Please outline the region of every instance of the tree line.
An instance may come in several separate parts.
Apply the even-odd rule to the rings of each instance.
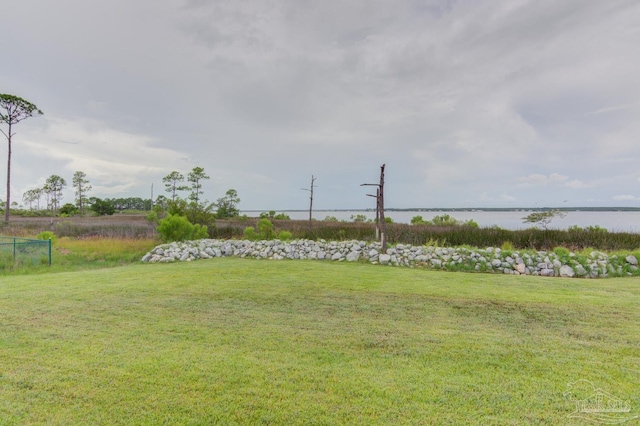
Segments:
[[[71,182],[74,193],[73,203],[63,203],[63,190],[68,187],[67,180],[59,175],[50,175],[43,186],[25,191],[22,197],[23,206],[19,206],[17,202],[12,202],[10,207],[16,211],[23,207],[21,214],[46,215],[56,216],[60,214],[66,216],[91,214],[98,215],[111,215],[116,212],[131,211],[152,211],[158,214],[168,213],[189,216],[195,223],[210,222],[216,218],[229,218],[238,216],[240,199],[235,189],[228,189],[224,196],[211,203],[204,198],[203,182],[210,178],[202,167],[196,166],[187,175],[174,170],[162,179],[166,195],[158,195],[156,199],[135,197],[101,198],[90,196],[92,185],[84,171],[74,172]]]

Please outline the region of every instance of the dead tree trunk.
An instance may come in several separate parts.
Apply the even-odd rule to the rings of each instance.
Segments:
[[[386,241],[386,225],[384,213],[384,178],[385,164],[381,165],[380,184],[361,184],[361,186],[377,186],[376,195],[366,194],[369,196],[376,198],[376,240],[380,239],[382,247],[382,253],[386,253],[387,244]]]
[[[309,218],[309,225],[308,233],[309,238],[312,238],[312,221],[313,201],[314,183],[316,179],[312,174],[310,189],[302,188],[302,190],[309,191],[310,193],[310,197]]]
[[[382,252],[386,253],[387,246],[386,237],[386,224],[384,212],[384,179],[385,163],[381,167],[380,179],[378,200],[379,208],[379,212],[381,228],[381,233],[380,238],[382,246]]]

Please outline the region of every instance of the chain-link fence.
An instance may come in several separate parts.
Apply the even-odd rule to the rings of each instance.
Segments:
[[[0,237],[0,269],[9,269],[25,265],[51,265],[51,240],[38,240],[21,238],[7,237]]]

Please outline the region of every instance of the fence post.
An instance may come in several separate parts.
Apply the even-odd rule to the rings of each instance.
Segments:
[[[16,259],[16,238],[13,238],[13,255],[14,265],[15,267]]]
[[[49,238],[48,243],[48,264],[51,265],[52,263],[52,242],[51,238]]]

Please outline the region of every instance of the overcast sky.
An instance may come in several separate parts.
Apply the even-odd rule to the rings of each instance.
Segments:
[[[93,186],[92,197],[148,197],[166,194],[161,178],[174,170],[187,174],[195,166],[203,167],[211,179],[204,184],[205,198],[213,202],[232,187],[239,192],[241,209],[278,210],[308,208],[311,175],[317,177],[314,204],[318,209],[369,208],[376,204],[361,183],[378,183],[380,166],[386,162],[386,207],[465,207],[640,206],[640,3],[636,0],[254,0],[243,1],[191,0],[24,0],[3,2],[0,23],[2,58],[0,65],[0,93],[14,94],[35,103],[45,114],[17,125],[12,158],[12,200],[21,202],[24,190],[41,186],[49,175],[59,174],[70,184],[74,171],[84,171]],[[0,189],[6,186],[6,145],[0,149]],[[68,189],[62,202],[73,202],[73,191]]]

